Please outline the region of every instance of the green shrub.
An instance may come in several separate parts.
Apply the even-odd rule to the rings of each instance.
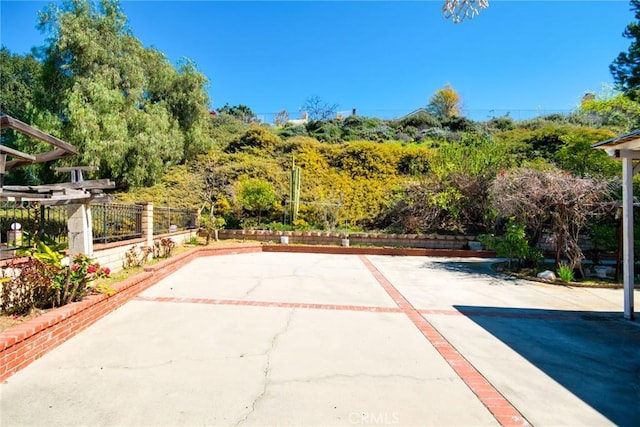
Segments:
[[[574,279],[574,272],[572,268],[566,264],[562,263],[561,263],[558,268],[558,275],[563,282],[572,282]]]
[[[506,227],[506,232],[504,236],[498,237],[492,234],[488,235],[479,235],[477,239],[490,249],[495,250],[498,257],[504,257],[508,259],[508,269],[512,270],[512,260],[516,259],[519,265],[533,253],[529,245],[524,225],[518,223],[511,217]]]
[[[23,315],[35,308],[42,309],[51,308],[65,305],[82,299],[89,294],[100,292],[110,292],[109,289],[97,286],[93,283],[97,278],[109,276],[110,272],[109,268],[104,268],[85,255],[81,254],[73,258],[72,262],[68,265],[62,263],[64,258],[58,253],[49,249],[49,253],[39,257],[32,256],[26,261],[16,259],[11,262],[5,272],[6,276],[1,280],[2,284],[0,295],[0,311],[4,314]]]

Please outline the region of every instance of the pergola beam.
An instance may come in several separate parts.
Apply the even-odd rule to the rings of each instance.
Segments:
[[[18,159],[24,160],[30,162],[35,162],[36,158],[34,155],[27,154],[3,145],[0,145],[0,153],[9,155]]]
[[[0,129],[10,128],[18,131],[24,134],[45,142],[58,148],[61,149],[70,154],[78,154],[77,148],[72,145],[61,140],[51,135],[45,133],[21,121],[6,115],[0,116]]]

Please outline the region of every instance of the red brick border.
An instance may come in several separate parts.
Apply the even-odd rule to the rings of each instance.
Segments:
[[[400,309],[395,307],[373,306],[347,305],[325,304],[308,303],[286,302],[243,300],[221,299],[194,298],[188,297],[153,297],[137,296],[133,300],[140,301],[183,303],[217,305],[252,306],[258,307],[275,308],[311,309],[320,310],[351,311],[361,312],[384,313],[403,313]]]
[[[366,257],[361,255],[360,259],[398,306],[408,317],[458,375],[462,379],[502,426],[525,426],[530,425],[521,413],[501,394],[496,390],[490,382],[476,370],[474,366],[459,353],[452,344],[447,341],[435,328],[400,293]]]
[[[345,247],[338,246],[302,245],[265,245],[261,248],[263,252],[276,252],[309,253],[343,254],[356,255],[381,255],[404,256],[422,256],[445,257],[468,257],[491,258],[495,257],[495,252],[491,251],[479,251],[451,249],[432,249],[410,248],[388,247],[359,247],[355,246]]]

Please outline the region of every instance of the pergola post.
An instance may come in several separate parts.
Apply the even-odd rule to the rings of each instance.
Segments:
[[[93,246],[92,223],[90,203],[84,204],[71,204],[67,206],[68,222],[69,254],[70,257],[80,254],[84,254],[88,256],[93,256]]]
[[[635,285],[634,234],[634,208],[633,185],[633,176],[640,171],[640,163],[634,167],[634,162],[640,161],[640,128],[630,133],[606,140],[593,145],[596,148],[605,150],[609,157],[622,162],[623,178],[622,182],[623,186],[622,226],[624,297],[624,317],[628,320],[634,320],[634,289]]]
[[[629,320],[634,320],[634,272],[635,268],[634,255],[634,214],[633,185],[632,181],[634,173],[633,158],[622,158],[623,180],[623,251],[624,267],[623,271],[624,283],[624,317]]]

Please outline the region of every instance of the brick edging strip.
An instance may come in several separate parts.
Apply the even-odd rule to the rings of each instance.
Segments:
[[[284,252],[373,255],[426,256],[461,257],[494,257],[494,252],[461,250],[363,247],[312,246],[294,245],[266,245],[251,243],[241,246],[203,247],[190,250],[153,265],[144,267],[144,271],[113,286],[114,293],[110,295],[104,294],[91,295],[83,300],[54,309],[36,318],[8,329],[0,333],[0,381],[4,381],[12,375],[88,327],[107,314],[115,310],[151,286],[174,272],[192,260],[201,257],[245,253],[268,252]]]
[[[491,413],[501,426],[528,426],[529,424],[522,414],[499,392],[495,388],[475,367],[456,350],[454,346],[427,321],[417,309],[412,306],[409,302],[377,268],[363,255],[358,256],[366,267],[398,306],[414,324],[482,403]]]
[[[403,256],[422,256],[445,257],[467,257],[490,258],[495,257],[495,252],[491,251],[480,251],[456,249],[433,249],[411,248],[387,247],[365,247],[351,246],[347,247],[335,246],[309,245],[265,245],[261,247],[263,252],[279,252],[302,253],[346,254],[353,255],[380,255]]]

